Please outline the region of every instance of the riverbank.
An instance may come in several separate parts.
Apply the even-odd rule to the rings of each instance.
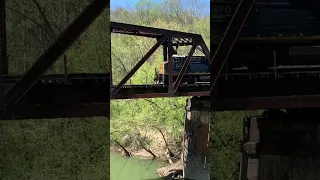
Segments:
[[[181,132],[181,137],[170,137],[170,133],[166,133],[158,131],[150,131],[145,133],[145,136],[141,138],[134,140],[139,142],[133,142],[127,143],[128,139],[131,139],[129,134],[125,136],[119,140],[120,144],[133,156],[139,157],[142,158],[153,158],[152,154],[156,155],[156,158],[163,161],[168,161],[166,153],[168,149],[174,154],[176,155],[180,154],[180,152],[182,148],[182,134]],[[114,143],[113,142],[110,146],[110,150],[114,152],[122,153],[125,151],[120,146]],[[148,137],[147,138],[147,142],[143,142],[140,140],[145,138],[144,137]]]
[[[142,150],[140,151],[142,152],[132,153],[132,157],[124,157],[122,154],[121,150],[111,146],[110,151],[111,160],[117,156],[116,160],[117,158],[118,160],[121,156],[123,159],[127,159],[127,161],[134,161],[136,164],[141,165],[139,164],[143,165],[140,167],[143,167],[145,163],[148,164],[152,164],[152,168],[151,169],[147,168],[149,172],[147,173],[151,174],[153,173],[158,175],[160,177],[170,177],[179,175],[182,176],[182,164],[181,159],[177,159],[173,164],[170,164],[166,158],[164,157],[153,159],[154,158]],[[114,170],[114,166],[118,166],[111,163],[111,173],[113,168]],[[138,161],[139,159],[139,163],[137,163]],[[147,171],[145,170],[143,169],[143,171]]]
[[[128,139],[130,139],[130,135],[126,135],[119,140],[121,145],[121,146],[116,143],[112,143],[110,147],[110,152],[116,153],[120,155],[122,154],[124,155],[123,147],[130,153],[133,159],[138,158],[140,159],[151,160],[154,158],[153,154],[156,156],[155,161],[158,162],[164,162],[153,171],[161,177],[167,176],[171,176],[180,172],[181,175],[182,169],[182,165],[180,159],[179,160],[181,150],[182,140],[182,131],[180,136],[176,137],[170,136],[170,133],[165,133],[159,130],[155,131],[150,131],[145,134],[145,137],[148,137],[146,142],[142,142],[137,139],[138,143],[136,142],[127,143]],[[179,157],[173,159],[173,164],[169,163],[168,159],[166,154],[167,154],[168,147],[173,154]]]

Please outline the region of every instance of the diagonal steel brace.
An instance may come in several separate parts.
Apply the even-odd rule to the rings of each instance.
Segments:
[[[194,43],[191,49],[190,50],[186,60],[185,61],[181,70],[180,71],[176,80],[174,83],[174,93],[176,92],[181,83],[181,81],[187,69],[187,68],[189,65],[191,58],[194,53],[196,48],[198,45],[198,40],[194,40]]]
[[[147,53],[135,66],[122,80],[117,86],[116,88],[112,90],[111,95],[112,93],[112,96],[116,95],[118,92],[123,86],[132,76],[148,59],[158,48],[162,43],[166,41],[167,37],[164,36],[159,40],[157,42]]]
[[[23,96],[33,85],[40,76],[57,61],[58,58],[65,52],[67,48],[71,46],[72,44],[82,33],[95,19],[99,15],[100,15],[105,8],[111,4],[106,0],[95,0],[85,8],[75,21],[68,26],[65,31],[61,33],[61,34],[51,47],[47,49],[47,51],[38,58],[38,59],[33,65],[25,74],[5,96],[4,98],[6,102],[9,107],[13,107]]]
[[[211,94],[213,92],[213,88],[219,76],[228,57],[240,33],[255,2],[255,0],[241,0],[231,20],[229,25],[226,30],[224,35],[221,40],[219,45],[210,63],[211,63],[211,86],[210,90]]]

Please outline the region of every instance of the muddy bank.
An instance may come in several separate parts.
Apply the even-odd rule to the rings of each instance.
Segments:
[[[130,134],[126,135],[120,139],[114,140],[111,144],[111,150],[122,153],[126,150],[132,154],[130,155],[151,158],[155,155],[157,159],[167,160],[168,151],[177,156],[179,156],[182,149],[182,144],[183,136],[182,131],[180,137],[174,137],[170,136],[170,132],[164,132],[156,130],[152,130],[154,131],[142,132],[135,134]]]
[[[135,140],[139,142],[134,142],[128,143],[128,139],[132,141],[132,137],[129,135],[124,136],[122,139],[111,145],[110,150],[114,152],[120,153],[124,156],[128,156],[128,152],[131,154],[129,155],[145,159],[153,159],[155,154],[155,159],[162,161],[169,163],[168,164],[157,169],[156,173],[161,177],[168,177],[176,176],[182,174],[181,151],[182,137],[174,138],[170,138],[168,135],[158,131],[154,131],[146,133],[142,139],[146,137],[145,141]]]
[[[145,159],[152,159],[153,157],[150,153],[143,149],[138,149],[134,148],[126,147],[127,151],[129,151],[131,154],[133,156]],[[157,155],[156,159],[163,161],[169,162],[165,154],[165,150],[163,150],[161,151],[155,152],[156,156]],[[115,152],[121,154],[123,154],[123,150],[122,149],[118,147],[113,145],[114,146],[110,146],[110,150],[111,152]]]

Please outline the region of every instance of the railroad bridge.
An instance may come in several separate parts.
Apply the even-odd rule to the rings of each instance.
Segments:
[[[316,37],[307,36],[298,38],[294,42],[291,38],[267,37],[244,38],[239,36],[256,0],[240,0],[222,36],[216,44],[212,43],[211,48],[212,57],[201,35],[189,33],[111,22],[110,27],[110,33],[117,33],[158,39],[156,43],[127,75],[116,85],[112,84],[112,73],[90,74],[77,74],[43,75],[48,68],[55,62],[105,8],[110,6],[109,2],[102,0],[94,0],[82,12],[61,34],[52,45],[44,52],[23,76],[10,76],[8,72],[8,65],[6,51],[5,1],[0,2],[0,92],[0,106],[1,120],[73,117],[110,116],[110,99],[125,99],[184,96],[195,96],[186,102],[185,166],[184,172],[186,178],[201,177],[197,179],[210,179],[210,165],[209,124],[212,111],[244,110],[253,109],[281,109],[304,108],[316,108],[320,107],[319,80],[319,71],[281,71],[275,67],[271,72],[256,72],[234,73],[225,71],[227,59],[232,57],[232,50],[237,47],[249,47],[253,46],[276,47],[292,45],[315,45],[318,41]],[[163,58],[168,61],[169,71],[169,81],[168,85],[151,84],[147,85],[125,85],[133,75],[162,44],[164,54]],[[185,85],[181,82],[195,49],[200,47],[210,60],[211,68],[211,84],[201,84]],[[173,78],[172,65],[173,46],[192,46],[184,64],[176,79]],[[190,138],[190,134],[196,135],[196,139]],[[257,178],[254,172],[251,179]],[[195,124],[200,124],[199,129]],[[251,160],[258,158],[254,156]]]
[[[197,96],[209,96],[209,90],[210,86],[206,84],[183,85],[181,82],[189,63],[190,59],[196,48],[200,48],[208,59],[210,57],[210,53],[204,41],[200,35],[196,34],[153,28],[113,22],[110,23],[110,33],[118,33],[130,35],[141,36],[157,39],[157,42],[149,51],[125,77],[118,85],[112,85],[112,72],[87,74],[89,73],[57,74],[45,75],[45,73],[64,53],[87,28],[104,9],[110,7],[109,2],[104,0],[95,0],[90,3],[70,25],[64,30],[47,50],[39,57],[25,74],[19,76],[10,74],[7,52],[5,1],[0,1],[0,75],[0,114],[1,120],[48,119],[74,117],[86,117],[101,116],[110,117],[110,99],[117,99],[149,98],[160,97]],[[164,60],[169,60],[169,67],[172,66],[171,58],[173,54],[173,46],[192,46],[187,59],[179,75],[174,79],[169,69],[169,85],[152,84],[146,85],[126,85],[126,83],[131,77],[161,44],[163,46],[164,54]],[[201,132],[193,126],[185,125],[189,128],[188,132],[198,133],[197,137],[204,137],[200,139],[186,138],[186,152],[193,152],[202,153],[201,157],[205,156],[209,157],[208,141],[209,135],[209,119],[207,118]],[[191,102],[189,101],[186,106],[186,119],[195,119],[189,123],[201,121],[199,114],[192,113]],[[209,179],[209,161],[205,160],[206,168],[205,179]],[[185,167],[190,169],[199,170],[191,167],[200,167],[192,165],[185,165]],[[189,153],[186,159],[191,159],[196,155]],[[208,103],[203,106],[208,110]],[[196,111],[201,112],[201,108]]]

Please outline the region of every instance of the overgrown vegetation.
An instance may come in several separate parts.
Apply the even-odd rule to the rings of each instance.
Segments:
[[[163,153],[166,148],[160,133],[158,129],[165,134],[167,139],[172,146],[171,148],[177,150],[181,147],[183,126],[184,107],[186,98],[162,98],[158,99],[122,100],[111,102],[111,138],[121,142],[128,147],[135,149],[140,149],[141,147],[136,138],[143,138],[145,145],[158,154]],[[196,33],[202,35],[209,46],[209,36],[210,32],[209,23],[209,10],[208,3],[197,1],[165,0],[159,3],[154,3],[147,0],[141,0],[135,5],[134,9],[129,9],[117,8],[110,11],[111,21],[168,29]],[[153,45],[157,41],[154,39],[131,36],[112,34],[111,53],[112,61],[113,83],[117,84],[124,76],[146,53]],[[159,69],[160,65],[163,61],[162,49],[160,47],[127,83],[131,84],[154,84],[155,69]],[[179,47],[180,54],[186,54],[190,48]],[[158,140],[162,140],[160,147]]]
[[[109,120],[105,118],[86,118],[76,119],[70,118],[70,119],[7,121],[0,121],[0,179],[103,179],[109,179]],[[64,29],[75,19],[88,3],[88,0],[49,0],[45,1],[35,0],[12,0],[6,2],[8,56],[9,62],[9,74],[23,74],[33,63],[53,42]],[[70,48],[65,54],[67,61],[67,73],[92,73],[109,71],[110,59],[110,49],[109,44],[110,40],[109,15],[109,9],[106,9],[94,22],[88,29]],[[47,73],[56,73],[61,74],[65,73],[63,57],[50,68]]]
[[[155,152],[159,152],[158,148],[161,143],[160,151],[165,149],[161,138],[158,138],[158,131],[153,127],[157,127],[164,132],[169,140],[171,148],[180,150],[183,130],[183,121],[185,102],[186,98],[161,98],[157,99],[121,100],[111,102],[111,138],[119,141],[128,148],[141,149],[141,147],[135,138],[143,138],[150,149]],[[147,0],[140,0],[133,9],[118,8],[111,10],[111,21],[142,25],[152,27],[182,31],[201,34],[205,41],[210,50],[210,12],[208,0],[190,0],[186,1],[178,0],[164,0],[159,3],[155,3]],[[213,144],[211,164],[211,179],[224,180],[228,179],[232,180],[238,178],[239,168],[239,144],[242,131],[242,121],[245,116],[249,116],[258,112],[225,112],[221,113],[215,113],[211,125],[211,137]],[[112,50],[111,52],[114,84],[118,83],[146,52],[151,48],[155,41],[145,38],[120,35],[112,35]],[[152,84],[155,73],[155,68],[159,69],[160,64],[163,60],[162,55],[162,50],[160,47],[156,52],[141,68],[131,79],[131,84]],[[188,49],[182,49],[181,54],[186,54]]]

